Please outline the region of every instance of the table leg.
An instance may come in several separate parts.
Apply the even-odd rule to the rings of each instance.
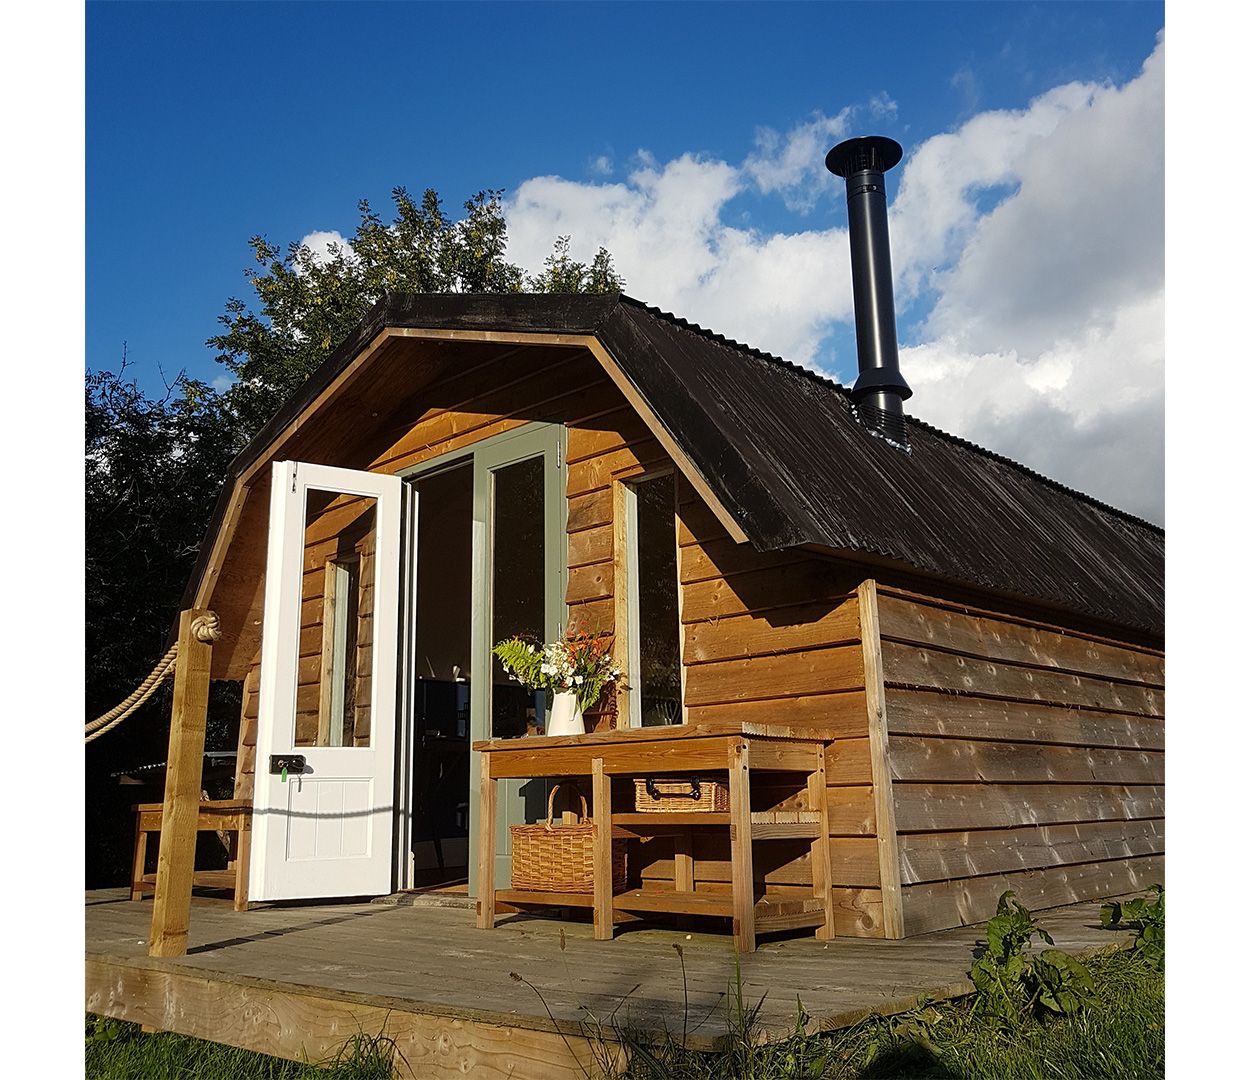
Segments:
[[[141,827],[142,813],[136,813],[134,856],[131,879],[131,901],[142,900],[143,892],[141,885],[145,870],[146,858],[147,834]]]
[[[755,950],[754,894],[750,794],[749,743],[744,740],[736,739],[730,742],[728,756],[733,922],[735,945],[739,952],[749,953]]]
[[[236,833],[234,911],[248,911],[248,896],[251,830],[250,823],[243,821]]]
[[[477,888],[477,927],[482,928],[493,928],[495,920],[495,836],[498,781],[490,775],[490,752],[482,752],[481,756],[481,781],[479,795],[479,838]]]
[[[592,760],[592,795],[595,826],[593,845],[594,933],[595,940],[611,940],[614,933],[613,895],[611,779],[605,772],[603,758],[597,757]]]
[[[674,831],[674,890],[680,893],[694,892],[695,886],[693,850],[693,837],[691,828],[685,828]]]
[[[825,923],[816,929],[815,938],[828,941],[835,937],[831,858],[830,825],[826,784],[825,753],[822,746],[815,750],[816,767],[808,777],[808,803],[810,809],[820,813],[820,829],[811,846],[811,860],[814,892],[817,899],[822,901],[825,918]]]

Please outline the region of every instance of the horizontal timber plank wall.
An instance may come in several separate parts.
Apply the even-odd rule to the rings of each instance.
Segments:
[[[984,920],[992,915],[999,895],[1010,887],[1025,905],[1037,909],[1140,890],[1163,878],[1164,826],[1164,668],[1162,651],[1021,615],[972,606],[879,581],[877,591],[890,772],[898,850],[902,912],[907,936]]]
[[[743,722],[788,724],[827,731],[837,934],[883,936],[883,922],[857,585],[865,575],[842,562],[799,551],[767,553],[736,543],[690,484],[679,475],[676,487],[684,711],[687,722],[728,729]],[[588,351],[531,346],[442,345],[409,341],[385,356],[391,403],[354,402],[344,418],[349,430],[331,432],[326,418],[310,428],[307,440],[284,451],[286,457],[393,473],[534,421],[560,422],[567,427],[567,592],[570,625],[615,633],[621,600],[615,583],[623,565],[620,484],[674,466],[663,448]],[[757,890],[811,892],[811,868],[807,842],[762,844],[756,856]],[[251,797],[254,784],[259,646],[246,653],[251,657],[242,705],[236,797]],[[301,654],[301,683],[314,678],[320,643],[320,561],[309,563]],[[710,838],[695,847],[695,889],[714,891],[729,888],[728,847]],[[673,887],[673,853],[657,842],[637,862],[647,887]],[[807,792],[755,785],[756,809],[806,806]],[[586,719],[599,731],[617,724],[617,697],[613,695]],[[253,612],[263,590],[254,586]]]

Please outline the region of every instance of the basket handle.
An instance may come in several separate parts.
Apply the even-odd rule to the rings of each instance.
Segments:
[[[557,783],[552,788],[548,800],[548,808],[546,826],[548,830],[553,830],[554,805],[556,794],[562,785]],[[580,802],[581,814],[583,822],[590,820],[586,798],[579,788],[575,784],[573,788],[577,791]]]
[[[687,797],[696,802],[701,798],[701,786],[698,778],[690,778],[688,781],[691,787],[691,792],[682,794],[675,792],[667,793],[675,797]],[[647,778],[645,784],[648,795],[655,801],[659,801],[662,797],[657,784],[653,778]]]

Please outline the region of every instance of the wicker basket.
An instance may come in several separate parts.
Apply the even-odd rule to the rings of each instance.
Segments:
[[[729,810],[729,796],[727,783],[721,779],[695,776],[635,779],[635,803],[637,811],[660,813],[685,812],[723,812]]]
[[[569,825],[553,823],[555,797],[560,785],[556,784],[549,794],[547,819],[544,823],[511,826],[512,846],[512,888],[519,890],[578,893],[593,893],[593,843],[596,825],[589,815],[585,797],[579,792],[581,822]],[[612,843],[612,874],[614,891],[623,890],[626,884],[626,840],[616,838]]]

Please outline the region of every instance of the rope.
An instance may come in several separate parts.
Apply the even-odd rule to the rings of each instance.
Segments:
[[[175,642],[140,685],[125,699],[115,707],[85,726],[85,743],[90,742],[115,728],[136,711],[150,698],[165,679],[175,671],[179,644]],[[210,645],[219,639],[221,634],[219,617],[213,612],[208,612],[192,621],[191,632],[197,641]]]

